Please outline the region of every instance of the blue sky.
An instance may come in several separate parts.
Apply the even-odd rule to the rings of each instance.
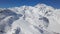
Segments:
[[[16,7],[17,5],[17,7],[25,5],[32,6],[33,6],[39,3],[43,3],[47,5],[51,6],[55,8],[60,8],[60,0],[0,0],[0,8],[5,8],[12,7]]]

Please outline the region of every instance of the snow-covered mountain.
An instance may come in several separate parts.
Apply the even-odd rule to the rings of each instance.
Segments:
[[[60,34],[60,9],[57,9],[50,6],[48,6],[44,4],[38,4],[34,6],[23,6],[10,8],[0,8],[0,34]]]

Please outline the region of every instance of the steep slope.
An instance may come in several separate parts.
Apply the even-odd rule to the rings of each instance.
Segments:
[[[33,7],[31,6],[27,6],[15,7],[11,8],[3,9],[0,10],[0,33],[3,34],[59,34],[60,32],[60,26],[59,28],[60,24],[60,16],[59,18],[60,14],[60,9],[56,9],[50,6],[48,6],[44,4],[37,4],[37,5]]]

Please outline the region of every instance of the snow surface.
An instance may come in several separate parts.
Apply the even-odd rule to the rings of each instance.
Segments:
[[[0,8],[0,34],[60,34],[60,9],[57,9],[50,6],[48,6],[44,4],[38,4],[34,6],[23,6],[10,8]]]

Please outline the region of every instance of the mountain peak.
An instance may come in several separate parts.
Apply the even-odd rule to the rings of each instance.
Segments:
[[[18,34],[57,34],[57,33],[60,33],[60,17],[59,16],[60,16],[60,9],[56,9],[52,7],[44,4],[38,4],[34,6],[20,6],[20,7],[12,7],[12,8],[2,9],[0,10],[0,26],[1,26],[0,29],[2,32],[6,32],[6,34],[13,34],[13,33],[17,33],[18,32]],[[4,34],[5,34],[5,33]]]

